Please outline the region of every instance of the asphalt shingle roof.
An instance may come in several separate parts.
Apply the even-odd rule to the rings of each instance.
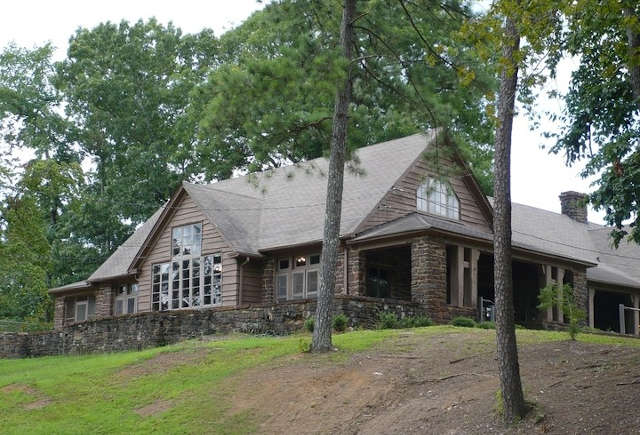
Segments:
[[[238,177],[206,185],[184,183],[184,188],[237,253],[260,255],[261,251],[321,241],[324,221],[324,211],[328,159],[320,158],[306,162],[247,176]],[[640,246],[623,243],[617,251],[609,246],[608,229],[595,224],[582,224],[560,214],[520,204],[514,203],[512,208],[513,246],[598,265],[587,270],[589,280],[640,288]],[[406,170],[423,152],[436,135],[432,132],[428,135],[418,134],[362,148],[357,151],[357,170],[346,169],[345,173],[341,227],[341,236],[350,235]],[[357,235],[356,241],[387,235],[432,228],[491,241],[492,234],[453,221],[419,213],[414,213],[379,226]],[[162,207],[151,217],[90,276],[88,281],[93,282],[126,275],[133,260],[159,218],[163,209]]]

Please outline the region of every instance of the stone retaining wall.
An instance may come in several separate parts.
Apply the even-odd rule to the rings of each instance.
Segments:
[[[111,317],[68,325],[59,330],[36,333],[0,333],[0,358],[12,358],[134,350],[174,343],[183,340],[218,333],[241,332],[257,334],[287,334],[302,328],[305,319],[315,313],[316,300],[302,300],[282,304],[208,309],[142,313],[118,317]],[[335,300],[335,313],[343,313],[349,318],[350,326],[373,327],[378,319],[378,313],[382,311],[394,312],[400,317],[426,314],[425,309],[416,303],[406,301],[388,300],[356,296],[339,296]]]

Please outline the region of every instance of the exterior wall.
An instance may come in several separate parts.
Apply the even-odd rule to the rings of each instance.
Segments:
[[[239,272],[242,276],[240,280],[242,288],[242,297],[241,304],[253,304],[265,302],[264,298],[265,294],[262,289],[262,285],[263,273],[265,266],[262,261],[258,260],[252,259],[248,263],[240,267]]]
[[[106,318],[70,325],[61,330],[30,334],[26,333],[0,333],[0,358],[72,354],[134,350],[167,344],[211,334],[234,332],[284,334],[301,329],[306,318],[315,313],[316,303],[312,300],[301,300],[282,304],[254,306],[243,308],[218,308],[140,313],[132,315]],[[343,313],[348,317],[351,326],[373,327],[381,311],[394,312],[400,317],[424,314],[424,310],[416,304],[404,301],[381,300],[373,298],[336,296],[334,314]]]
[[[458,316],[476,317],[477,311],[475,307],[458,307],[447,304],[447,261],[446,246],[444,240],[438,237],[426,236],[413,239],[411,247],[412,274],[411,285],[411,295],[413,301],[424,306],[427,313],[436,323],[445,323]]]
[[[138,311],[143,312],[151,310],[151,276],[153,264],[171,262],[171,233],[173,227],[195,223],[202,223],[202,255],[221,253],[223,270],[222,283],[222,306],[235,306],[237,302],[238,266],[236,259],[232,255],[232,251],[225,241],[217,228],[210,223],[193,200],[186,193],[176,204],[176,210],[173,215],[159,232],[157,237],[152,242],[150,247],[145,254],[145,260],[141,262],[138,268],[139,272],[138,279],[139,288]]]
[[[358,229],[358,233],[367,229],[390,221],[416,211],[416,195],[417,189],[429,175],[434,176],[438,173],[430,162],[426,160],[421,156],[395,184],[391,190],[386,194],[373,212],[367,217],[362,225]],[[492,231],[478,204],[478,199],[469,188],[464,180],[461,167],[448,156],[439,156],[440,165],[439,174],[445,173],[453,189],[458,197],[460,205],[460,221],[487,231]]]
[[[263,263],[262,288],[263,296],[265,303],[275,303],[274,279],[275,273],[275,258],[267,258]]]
[[[63,327],[65,314],[64,311],[64,296],[55,296],[54,303],[54,329],[59,329]]]
[[[110,285],[103,285],[97,290],[96,295],[96,317],[101,318],[111,316],[113,313],[113,306],[114,296],[112,288]]]

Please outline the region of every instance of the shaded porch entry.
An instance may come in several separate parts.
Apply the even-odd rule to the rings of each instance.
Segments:
[[[539,327],[542,325],[543,315],[537,308],[540,290],[544,285],[544,276],[541,272],[541,267],[537,264],[519,261],[513,261],[512,266],[512,273],[514,296],[514,314],[516,323],[529,327]],[[494,268],[494,261],[492,253],[481,252],[478,261],[478,299],[479,303],[483,299],[495,302],[494,281],[493,266]]]
[[[365,262],[365,292],[366,296],[381,298],[389,298],[403,300],[411,300],[411,249],[410,245],[404,245],[372,250],[363,251],[361,261]]]
[[[596,290],[594,295],[593,304],[593,313],[594,317],[593,326],[598,329],[605,331],[621,332],[620,327],[619,305],[622,304],[626,306],[633,306],[633,301],[630,294],[611,291]],[[625,313],[625,331],[634,331],[634,317],[632,311]]]

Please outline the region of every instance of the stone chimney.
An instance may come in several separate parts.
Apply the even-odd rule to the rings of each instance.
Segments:
[[[585,194],[573,191],[568,191],[566,192],[562,192],[559,196],[561,204],[561,213],[580,223],[587,223],[588,219],[588,213],[585,199],[587,195]]]

